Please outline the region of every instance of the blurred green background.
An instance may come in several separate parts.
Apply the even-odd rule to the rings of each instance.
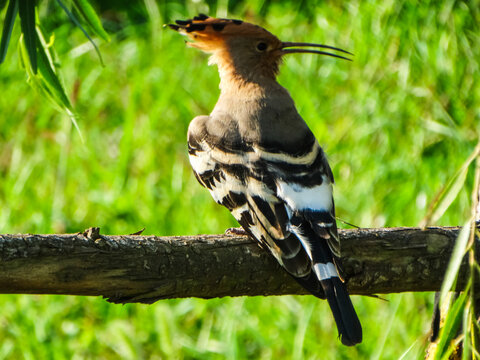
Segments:
[[[0,233],[48,233],[77,232],[91,226],[99,226],[104,234],[128,234],[145,227],[145,234],[180,235],[221,232],[236,224],[228,211],[215,204],[194,178],[187,159],[186,134],[189,121],[197,115],[210,113],[219,94],[216,68],[207,66],[207,56],[184,45],[182,36],[161,26],[166,23],[191,17],[201,12],[214,16],[239,18],[260,24],[284,40],[323,43],[347,49],[356,55],[352,63],[314,55],[292,55],[285,59],[279,81],[291,92],[299,110],[328,154],[336,179],[335,199],[339,218],[363,227],[417,226],[440,189],[451,179],[477,143],[480,131],[480,9],[478,1],[369,1],[327,2],[198,0],[190,2],[146,0],[138,3],[103,1],[94,4],[113,39],[108,44],[97,40],[106,66],[102,68],[86,37],[74,27],[53,0],[39,3],[40,18],[47,33],[54,33],[64,83],[75,105],[84,143],[68,118],[25,83],[25,73],[19,66],[15,46],[20,26],[17,22],[6,62],[0,66]],[[364,343],[352,349],[341,346],[327,303],[308,296],[171,300],[149,305],[112,305],[97,297],[0,295],[0,359],[9,359],[363,359],[421,359],[430,324],[433,294],[403,294],[384,295],[388,301],[356,296],[352,298],[364,328]],[[466,185],[437,225],[460,225],[468,218],[473,175],[468,175]]]

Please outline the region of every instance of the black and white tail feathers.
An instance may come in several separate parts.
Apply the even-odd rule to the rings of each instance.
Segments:
[[[317,235],[320,229],[313,230],[310,224],[297,216],[292,217],[292,227],[300,240],[309,251],[309,256],[311,257],[313,270],[307,277],[295,279],[314,295],[320,298],[327,300],[337,325],[339,336],[343,344],[347,346],[352,346],[362,342],[362,328],[359,320],[352,303],[344,282],[340,279],[337,268],[334,264],[338,262],[334,258],[326,240],[324,237],[333,236],[338,242],[338,237],[335,224],[331,223],[322,231],[327,234],[322,236]]]
[[[362,330],[361,325],[348,293],[345,288],[345,284],[337,277],[319,281],[315,274],[312,273],[302,278],[294,278],[299,284],[315,296],[321,299],[326,299],[328,303],[334,318],[342,344],[349,346],[353,346],[362,342]]]

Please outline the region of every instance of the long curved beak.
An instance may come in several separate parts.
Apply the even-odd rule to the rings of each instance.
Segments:
[[[353,56],[353,54],[345,50],[338,48],[326,45],[312,43],[290,42],[282,42],[281,50],[283,54],[299,53],[312,53],[330,56],[351,61],[353,61],[346,57],[332,53],[324,51],[307,49],[295,49],[297,48],[289,49],[284,48],[297,47],[315,47],[328,49],[342,52]]]

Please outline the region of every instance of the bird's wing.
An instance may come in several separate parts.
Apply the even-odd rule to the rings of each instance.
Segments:
[[[195,118],[189,127],[189,158],[196,177],[201,184],[208,189],[216,202],[228,208],[232,214],[247,232],[264,246],[266,246],[286,270],[295,277],[304,277],[310,275],[312,262],[297,236],[290,231],[290,212],[283,199],[277,196],[277,187],[276,180],[264,157],[265,153],[251,146],[240,149],[212,143],[204,133],[202,123],[207,119],[203,118]]]
[[[298,278],[309,276],[312,269],[312,253],[315,247],[312,242],[319,241],[328,243],[334,255],[338,256],[338,238],[336,229],[332,191],[333,177],[322,150],[314,138],[303,153],[292,155],[264,150],[255,145],[245,146],[241,149],[213,143],[205,132],[204,124],[208,117],[198,117],[189,126],[189,156],[195,175],[200,183],[208,189],[216,202],[227,207],[245,230],[262,244],[266,246],[289,273]],[[307,241],[304,232],[310,231],[314,238]]]
[[[304,155],[304,162],[301,157],[284,156],[284,159],[270,164],[271,171],[276,175],[277,195],[287,206],[291,214],[290,219],[290,230],[296,234],[311,257],[315,261],[312,252],[316,249],[318,244],[312,243],[320,241],[328,246],[328,251],[333,257],[333,262],[342,276],[340,265],[340,245],[335,218],[335,207],[333,197],[333,187],[334,181],[332,172],[325,155],[318,143],[314,141],[310,152]],[[310,233],[307,240],[305,234]]]
[[[361,326],[345,287],[334,264],[334,252],[338,250],[338,239],[335,222],[332,194],[333,177],[323,152],[315,139],[308,151],[302,154],[289,155],[281,152],[270,152],[253,145],[240,144],[241,148],[210,141],[204,125],[206,118],[194,119],[190,125],[188,137],[190,161],[196,176],[200,183],[208,189],[216,202],[227,207],[247,232],[263,245],[269,249],[283,267],[306,289],[316,296],[327,299],[337,324],[342,342],[347,345],[353,345],[361,341],[362,335]]]
[[[288,214],[288,222],[287,229],[302,244],[302,248],[307,253],[311,266],[310,274],[301,278],[296,278],[298,282],[315,295],[319,296],[318,287],[322,290],[321,294],[327,299],[338,328],[340,337],[343,344],[352,346],[362,341],[362,328],[342,278],[339,259],[339,240],[336,227],[334,205],[332,193],[333,176],[323,151],[315,139],[309,151],[302,154],[269,153],[265,152],[261,155],[262,163],[267,164],[268,174],[273,178],[276,185],[276,196],[284,205]]]

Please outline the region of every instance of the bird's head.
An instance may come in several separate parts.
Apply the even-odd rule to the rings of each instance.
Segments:
[[[277,75],[279,66],[284,55],[294,53],[315,53],[350,60],[343,56],[320,50],[307,49],[304,47],[313,47],[339,51],[351,55],[349,52],[331,46],[309,43],[283,42],[262,27],[239,20],[214,18],[201,14],[192,19],[186,20],[177,20],[175,24],[169,24],[168,26],[186,36],[193,41],[187,42],[188,46],[197,48],[212,55],[210,62],[218,65],[220,72],[238,76],[247,80],[256,79],[263,76],[273,78]]]

